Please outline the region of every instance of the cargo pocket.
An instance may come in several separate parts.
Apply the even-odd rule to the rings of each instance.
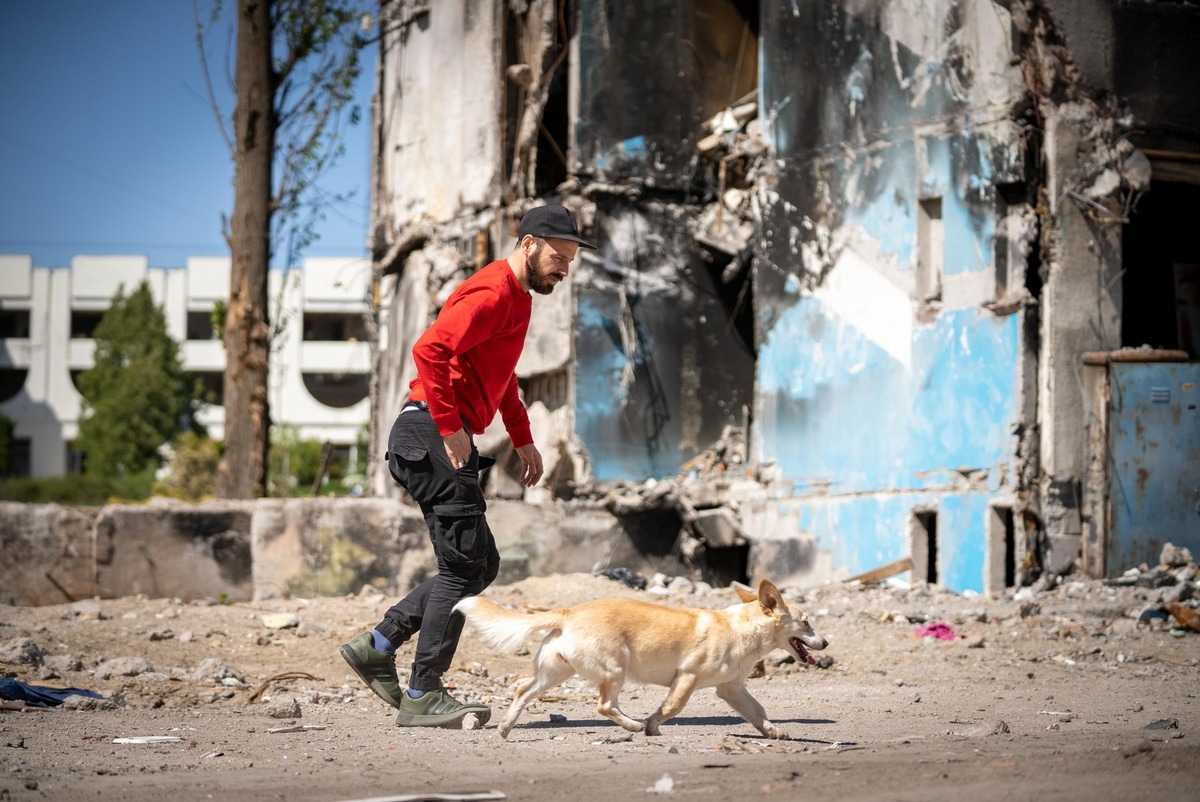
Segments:
[[[440,537],[434,539],[433,545],[440,557],[448,563],[466,565],[485,564],[488,552],[488,539],[486,530],[483,525],[486,502],[481,498],[473,501],[457,500],[433,506],[432,510],[437,522]]]

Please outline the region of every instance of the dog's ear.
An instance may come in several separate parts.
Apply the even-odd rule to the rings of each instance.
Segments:
[[[758,598],[765,612],[772,612],[781,607],[785,606],[785,603],[780,592],[775,585],[768,580],[764,579],[760,582]]]
[[[734,583],[733,587],[736,594],[742,603],[748,603],[758,600],[757,596],[749,590]]]

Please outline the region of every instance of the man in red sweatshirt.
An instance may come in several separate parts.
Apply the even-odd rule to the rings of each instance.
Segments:
[[[573,215],[564,206],[550,205],[530,209],[519,224],[516,247],[507,258],[490,263],[465,281],[450,295],[435,321],[418,340],[412,351],[418,375],[391,431],[387,459],[393,478],[406,489],[424,513],[439,571],[386,611],[379,625],[340,647],[343,658],[375,693],[399,710],[398,726],[461,726],[462,717],[473,712],[483,724],[490,716],[490,708],[481,704],[463,704],[448,694],[440,679],[452,662],[465,620],[452,612],[456,601],[484,590],[497,576],[500,556],[484,515],[486,507],[479,483],[480,457],[472,438],[490,425],[498,410],[522,465],[521,484],[530,488],[543,477],[542,457],[533,442],[528,415],[519,395],[515,368],[524,346],[532,305],[531,291],[547,295],[566,278],[579,247],[595,248],[580,237]],[[395,649],[419,633],[407,689],[402,689],[395,668]]]

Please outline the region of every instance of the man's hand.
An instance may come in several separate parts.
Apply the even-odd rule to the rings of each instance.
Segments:
[[[457,470],[462,468],[469,462],[472,450],[472,444],[470,438],[462,428],[461,428],[455,432],[443,437],[446,453],[453,467]]]
[[[534,444],[530,443],[515,449],[522,463],[521,484],[525,487],[533,487],[543,476],[543,465],[540,453]]]

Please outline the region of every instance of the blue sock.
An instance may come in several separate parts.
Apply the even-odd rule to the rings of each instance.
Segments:
[[[406,693],[413,699],[418,699],[425,695],[426,691],[409,688]]]
[[[371,633],[374,641],[373,646],[378,651],[390,654],[395,654],[395,648],[388,639],[377,630],[373,629]]]

